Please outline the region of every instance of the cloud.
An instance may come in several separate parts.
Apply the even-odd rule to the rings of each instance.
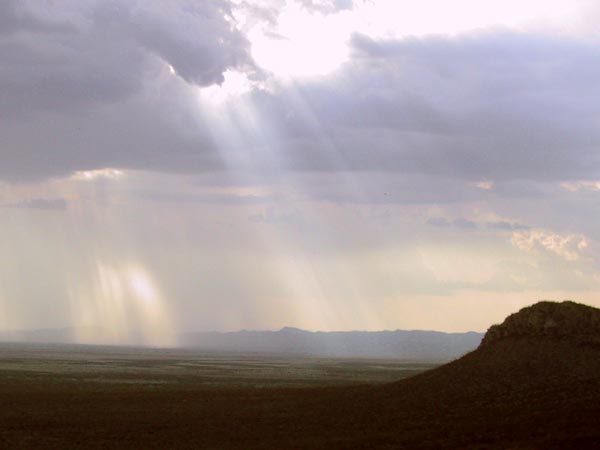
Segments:
[[[336,13],[340,11],[352,9],[354,6],[354,0],[299,0],[297,1],[310,11],[317,12],[324,14],[329,14]]]
[[[572,182],[565,182],[561,183],[561,187],[566,190],[570,192],[577,192],[581,190],[587,190],[595,192],[600,191],[600,181],[576,181]]]
[[[494,183],[488,180],[484,180],[472,184],[479,189],[488,190],[492,190],[494,187]]]
[[[506,231],[515,230],[527,230],[531,228],[526,225],[514,222],[502,221],[497,221],[495,222],[488,222],[484,225],[489,229],[502,230],[508,230]]]
[[[443,217],[434,217],[429,219],[428,218],[427,224],[438,227],[447,227],[451,225],[452,223],[447,218]]]
[[[592,93],[600,91],[600,48],[581,39],[491,29],[462,35],[378,40],[362,35],[353,36],[351,59],[329,76],[282,83],[272,78],[267,87],[244,94],[216,115],[213,107],[198,100],[198,87],[220,83],[226,70],[241,70],[254,75],[247,38],[232,24],[231,5],[223,1],[207,4],[180,0],[170,6],[144,2],[73,2],[44,12],[44,21],[67,22],[74,32],[40,32],[41,40],[17,20],[12,27],[21,30],[0,40],[0,89],[6,93],[0,113],[8,119],[0,123],[0,179],[15,181],[38,179],[109,167],[180,173],[202,173],[226,170],[257,173],[269,180],[294,173],[325,174],[316,185],[300,185],[307,196],[329,200],[386,203],[443,203],[501,197],[521,198],[544,195],[543,184],[592,179],[600,164],[591,149],[600,144],[600,131],[596,125],[600,107]],[[348,190],[326,180],[345,173],[351,173],[359,187]],[[226,117],[221,129],[214,122]]]
[[[558,255],[568,261],[574,261],[578,260],[580,256],[590,245],[589,239],[583,235],[579,234],[561,234],[550,231],[538,229],[524,231],[517,231],[513,233],[511,240],[512,244],[521,250],[529,252],[541,250]]]
[[[504,231],[529,230],[530,227],[517,222],[510,222],[506,220],[501,220],[493,222],[486,222],[476,221],[460,217],[451,220],[442,216],[435,216],[437,217],[432,217],[427,220],[427,225],[442,228],[456,228],[467,231],[472,230],[480,230],[482,229]]]
[[[71,179],[79,181],[93,181],[99,179],[118,179],[124,176],[124,172],[117,169],[106,168],[104,169],[100,169],[84,171],[77,171],[71,175]]]
[[[221,205],[240,205],[263,204],[272,202],[273,198],[269,196],[257,195],[250,195],[223,193],[201,193],[179,192],[147,191],[140,191],[137,195],[141,198],[157,202],[176,203],[220,204]]]
[[[463,229],[472,230],[477,228],[478,226],[476,223],[470,220],[463,218],[458,218],[453,221],[453,225],[459,228]]]
[[[471,220],[464,218],[460,217],[453,220],[450,220],[444,217],[433,217],[427,220],[427,224],[438,227],[453,227],[458,228],[464,230],[474,230],[478,228],[478,224]]]
[[[501,220],[500,221],[488,222],[475,221],[461,217],[456,218],[451,220],[442,216],[436,216],[428,219],[426,223],[431,226],[443,228],[451,227],[461,229],[466,231],[473,230],[482,229],[506,231],[515,231],[530,230],[531,227],[520,223]]]
[[[58,32],[68,32],[73,31],[73,27],[66,23],[59,20],[48,20],[35,14],[33,11],[27,9],[24,2],[20,2],[16,0],[3,0],[0,4],[0,36],[7,35],[23,30],[35,32],[51,33]]]
[[[188,82],[202,86],[222,83],[224,79],[223,74],[226,70],[252,63],[248,53],[248,40],[230,23],[231,13],[228,3],[220,1],[207,3],[181,0],[168,7],[159,3],[137,2],[116,2],[100,3],[94,15],[97,28],[110,30],[125,39],[131,39],[140,47],[158,56],[172,67],[174,71]]]
[[[233,27],[228,18],[229,10],[226,2],[199,3],[182,0],[168,4],[135,1],[107,1],[65,2],[48,9],[36,2],[30,5],[44,11],[47,20],[38,19],[34,12],[21,12],[13,2],[3,3],[6,14],[0,23],[0,30],[11,30],[0,42],[0,57],[3,61],[0,77],[0,88],[5,95],[1,111],[4,117],[30,113],[39,109],[63,112],[75,107],[88,108],[98,104],[109,104],[120,101],[145,88],[148,78],[156,78],[161,66],[169,65],[187,82],[201,86],[222,83],[225,70],[250,63],[247,39]],[[63,23],[64,32],[58,34],[55,22]]]
[[[418,39],[378,40],[356,35],[353,41],[355,52],[352,60],[327,79],[296,84],[293,91],[284,90],[269,98],[263,95],[256,98],[264,117],[275,117],[279,129],[284,129],[289,140],[283,143],[296,168],[320,170],[337,170],[341,160],[347,170],[378,170],[436,175],[451,175],[476,183],[484,179],[491,183],[508,180],[529,179],[544,181],[576,178],[596,172],[598,163],[590,154],[590,143],[600,141],[600,134],[595,121],[600,109],[586,93],[600,89],[600,49],[596,46],[572,39],[502,31],[465,34],[457,37],[427,37]],[[566,116],[555,111],[569,111]],[[332,158],[333,149],[339,153]]]
[[[253,214],[248,216],[248,220],[253,223],[274,225],[293,226],[301,228],[306,228],[309,224],[301,212],[295,210],[293,211],[285,210],[287,211],[280,211],[273,208],[267,208],[264,212]]]
[[[59,211],[66,210],[68,206],[68,202],[63,198],[32,198],[34,199],[25,200],[15,203],[6,204],[2,205],[3,207],[16,208],[47,210]]]

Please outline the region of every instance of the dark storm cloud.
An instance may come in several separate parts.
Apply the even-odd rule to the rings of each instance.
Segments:
[[[101,1],[55,3],[45,9],[40,2],[29,4],[30,10],[17,10],[15,4],[2,4],[8,14],[2,17],[3,34],[0,41],[0,178],[12,181],[38,179],[107,166],[164,171],[186,171],[201,172],[219,165],[208,126],[195,119],[188,83],[204,86],[222,81],[224,70],[249,61],[247,40],[227,21],[227,4],[220,2],[201,3],[181,1],[168,4],[143,2]],[[172,66],[181,78],[169,74],[168,65]],[[65,29],[59,32],[53,24],[60,22]]]
[[[454,176],[463,179],[517,180],[524,179],[547,181],[584,178],[598,174],[600,161],[595,150],[600,142],[600,129],[597,125],[600,105],[596,100],[600,91],[600,47],[594,42],[500,31],[465,35],[453,38],[431,37],[390,41],[375,41],[363,36],[355,36],[353,42],[355,52],[352,60],[327,80],[296,85],[292,92],[282,92],[278,98],[262,96],[258,99],[266,113],[278,118],[280,127],[286,129],[293,160],[297,167],[331,171],[340,160],[349,169],[372,169]],[[338,152],[335,160],[329,147]]]
[[[222,164],[215,151],[215,146],[206,128],[190,123],[191,119],[185,105],[183,94],[176,88],[163,90],[175,101],[181,100],[183,106],[178,107],[178,116],[171,117],[164,112],[165,105],[152,98],[142,97],[120,103],[118,108],[101,108],[88,110],[80,114],[37,114],[25,120],[0,123],[0,149],[2,161],[0,165],[0,178],[16,182],[68,175],[74,171],[110,167],[129,169],[141,169],[174,172],[203,172]]]
[[[600,167],[598,154],[600,105],[600,48],[596,42],[505,31],[488,31],[457,36],[378,40],[354,35],[350,60],[329,76],[285,84],[268,91],[255,91],[245,96],[257,118],[245,124],[244,112],[231,107],[232,128],[225,131],[242,136],[243,145],[229,146],[206,119],[208,113],[194,98],[193,87],[220,83],[227,69],[254,71],[246,38],[232,27],[227,2],[187,2],[157,3],[120,1],[53,3],[51,8],[31,1],[28,10],[11,1],[3,4],[5,14],[0,21],[0,117],[0,178],[13,181],[45,178],[82,170],[110,167],[172,172],[199,173],[225,168],[219,149],[226,146],[230,161],[243,161],[246,166],[226,168],[267,174],[297,172],[332,174],[355,172],[358,182],[356,190],[337,188],[323,178],[318,185],[302,186],[317,198],[392,203],[447,202],[490,198],[544,196],[543,183],[596,178]],[[305,6],[349,7],[346,3],[308,1]],[[472,186],[481,179],[494,183],[490,193]],[[167,73],[170,64],[178,76]]]
[[[226,2],[179,2],[179,8],[159,6],[138,3],[132,9],[127,2],[113,2],[99,5],[94,15],[95,25],[99,28],[127,39],[133,39],[135,44],[156,55],[173,67],[180,76],[190,83],[202,86],[223,83],[223,72],[229,68],[240,67],[251,62],[247,52],[248,42],[226,19],[229,12]]]
[[[226,20],[227,12],[226,4],[220,2],[200,3],[180,1],[172,3],[167,7],[160,3],[109,1],[76,3],[46,11],[46,21],[39,19],[31,12],[19,13],[12,1],[1,7],[6,10],[0,22],[0,27],[7,35],[0,40],[0,57],[3,62],[0,72],[1,112],[4,117],[45,109],[60,113],[75,105],[88,108],[98,103],[114,103],[144,88],[148,78],[156,77],[160,61],[173,67],[182,78],[191,83],[203,86],[222,82],[224,70],[249,63],[247,40]],[[56,33],[58,18],[52,23],[48,17],[49,13],[61,17],[69,12],[71,23],[63,23],[64,33]]]
[[[16,32],[22,30],[26,30],[40,32],[60,32],[71,31],[72,27],[67,24],[60,21],[49,21],[37,16],[31,11],[24,7],[24,2],[16,0],[3,0],[0,4],[0,36]]]

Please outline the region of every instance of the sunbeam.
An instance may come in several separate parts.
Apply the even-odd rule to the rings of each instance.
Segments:
[[[75,328],[77,342],[87,343],[98,342],[113,344],[138,344],[158,346],[170,346],[176,343],[175,329],[166,306],[148,272],[141,268],[139,264],[123,263],[118,265],[97,261],[94,266],[90,281],[84,279],[79,286],[73,287],[71,291],[71,304],[74,309],[73,322],[79,325]]]

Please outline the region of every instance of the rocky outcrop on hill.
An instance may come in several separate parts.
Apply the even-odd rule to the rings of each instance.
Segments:
[[[570,301],[557,302],[544,301],[522,309],[506,318],[502,324],[494,325],[489,329],[481,343],[481,347],[488,347],[500,341],[508,339],[537,337],[567,339],[580,342],[600,344],[600,310],[592,307]]]

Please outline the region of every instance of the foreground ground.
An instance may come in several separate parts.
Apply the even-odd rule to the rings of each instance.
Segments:
[[[165,448],[254,448],[303,445],[296,434],[305,426],[295,422],[301,417],[310,428],[320,428],[321,405],[327,407],[329,398],[338,396],[352,386],[352,392],[368,390],[375,386],[411,376],[435,366],[439,362],[422,362],[304,358],[281,355],[250,355],[203,353],[188,351],[107,347],[16,344],[0,344],[0,448],[74,449],[79,448]]]
[[[577,449],[600,448],[600,347],[560,341],[532,340],[515,338],[482,348],[450,364],[420,373],[429,365],[386,361],[302,360],[279,357],[189,354],[145,351],[80,348],[76,350],[3,347],[0,364],[0,448],[13,449],[424,449]]]

